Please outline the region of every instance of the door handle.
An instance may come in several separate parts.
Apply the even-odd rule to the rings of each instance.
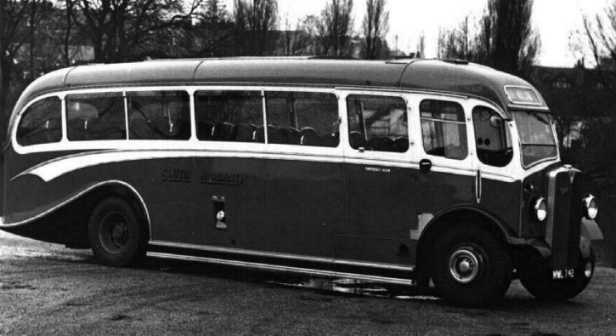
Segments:
[[[429,173],[432,167],[432,163],[431,160],[427,159],[422,159],[419,163],[419,167],[421,172],[424,173]]]

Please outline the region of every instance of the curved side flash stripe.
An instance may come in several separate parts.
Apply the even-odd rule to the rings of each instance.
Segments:
[[[296,161],[342,163],[385,166],[389,167],[419,169],[418,164],[414,162],[402,161],[388,161],[373,159],[354,159],[331,155],[290,154],[249,152],[243,151],[183,150],[113,150],[109,151],[88,152],[64,156],[47,161],[28,169],[13,177],[12,181],[22,176],[29,175],[37,176],[46,182],[73,171],[102,164],[156,159],[199,158],[243,158],[272,159]],[[475,171],[442,166],[434,166],[432,170],[437,172],[468,176],[473,176]],[[514,182],[516,178],[494,174],[484,174],[485,178],[507,182]]]
[[[149,211],[145,202],[141,195],[133,186],[126,182],[118,180],[109,180],[107,181],[101,182],[94,184],[75,194],[67,199],[52,207],[34,216],[27,219],[12,223],[5,223],[2,217],[0,221],[0,228],[4,228],[15,227],[27,224],[36,220],[44,217],[52,213],[66,205],[72,202],[91,191],[99,187],[112,184],[118,184],[131,190],[138,199],[144,210],[150,234],[151,232],[151,223]]]

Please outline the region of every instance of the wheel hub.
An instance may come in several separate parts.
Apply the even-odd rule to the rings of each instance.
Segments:
[[[123,222],[117,222],[113,224],[113,225],[111,233],[111,241],[118,247],[119,247],[123,246],[126,242],[127,238],[127,228],[125,223]]]
[[[473,281],[479,273],[480,267],[480,257],[472,249],[464,247],[466,248],[459,248],[452,253],[449,260],[449,270],[452,277],[458,282],[463,284],[467,284]]]
[[[102,228],[100,232],[100,240],[104,248],[111,253],[118,253],[124,248],[125,248],[129,239],[129,232],[127,223],[124,217],[121,214],[113,213],[106,216],[102,219]]]

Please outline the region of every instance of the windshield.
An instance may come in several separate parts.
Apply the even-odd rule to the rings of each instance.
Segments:
[[[522,148],[522,164],[527,167],[544,160],[552,158],[556,158],[558,154],[553,125],[553,119],[550,114],[539,112],[534,112],[518,111],[513,113],[513,117],[516,123],[518,130]]]

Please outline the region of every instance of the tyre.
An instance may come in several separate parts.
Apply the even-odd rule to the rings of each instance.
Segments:
[[[592,249],[589,258],[584,258],[580,257],[579,261],[575,268],[574,278],[554,280],[552,276],[551,262],[551,258],[541,258],[538,253],[534,253],[528,258],[526,263],[520,266],[520,280],[524,287],[536,298],[540,300],[555,301],[563,301],[568,300],[576,296],[586,288],[590,281],[594,273],[595,259]]]
[[[444,234],[435,244],[435,263],[433,273],[433,279],[437,290],[444,299],[458,305],[469,306],[485,306],[501,301],[511,282],[512,274],[512,264],[511,257],[506,245],[489,232],[474,228],[463,228],[459,227]]]
[[[93,209],[88,224],[88,231],[89,241],[95,256],[100,262],[107,265],[120,267],[130,265],[135,263],[145,255],[146,241],[146,231],[143,223],[137,215],[133,207],[126,200],[116,197],[112,197],[103,200]]]

